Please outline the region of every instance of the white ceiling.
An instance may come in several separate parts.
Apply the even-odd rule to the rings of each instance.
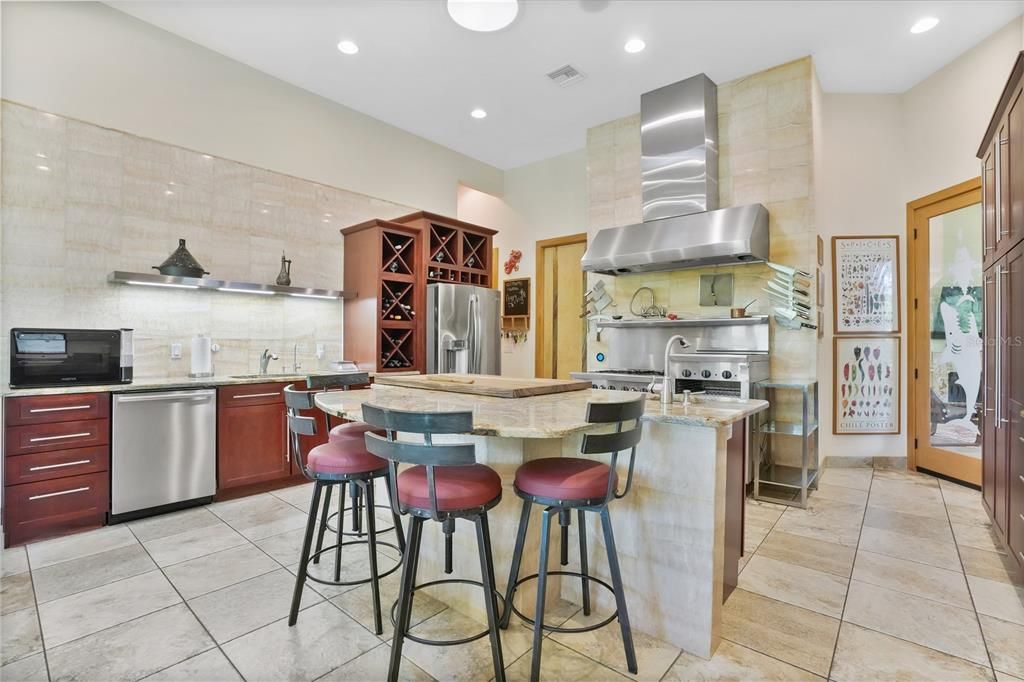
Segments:
[[[814,57],[823,89],[830,92],[902,92],[920,81],[1024,11],[1024,2],[965,1],[701,2],[626,0],[524,0],[515,23],[497,33],[472,33],[451,22],[442,0],[349,0],[345,2],[239,1],[229,2],[110,2],[118,9],[283,80],[495,166],[506,169],[583,147],[586,128],[638,111],[640,93],[703,71],[720,83],[810,54]],[[585,81],[563,89],[550,82],[544,74],[570,63],[588,76]],[[930,15],[942,20],[928,33],[913,36],[908,29],[918,18]],[[623,44],[631,37],[642,37],[648,48],[640,54],[625,54]],[[343,56],[335,47],[340,39],[354,40],[361,50],[354,56]],[[484,107],[489,117],[479,121],[468,116],[474,107]]]

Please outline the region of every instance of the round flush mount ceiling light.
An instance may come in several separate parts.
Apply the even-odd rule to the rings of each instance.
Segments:
[[[470,113],[471,117],[478,119],[482,119],[487,117],[487,113],[484,109],[480,108],[474,108]]]
[[[645,42],[638,38],[634,38],[627,41],[624,46],[624,50],[628,53],[633,54],[638,53],[644,50],[646,46]]]
[[[452,20],[462,27],[472,31],[483,32],[491,32],[500,30],[511,24],[516,18],[519,8],[518,0],[447,0],[447,10]]]
[[[911,34],[918,34],[926,32],[934,28],[940,21],[934,17],[924,17],[915,22],[910,29]]]
[[[359,49],[358,45],[352,41],[348,40],[342,40],[337,45],[338,50],[344,54],[351,55],[358,53]]]

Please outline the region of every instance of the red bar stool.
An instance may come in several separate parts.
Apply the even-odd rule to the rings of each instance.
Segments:
[[[375,427],[386,429],[386,438],[369,431],[365,437],[367,450],[389,461],[388,481],[394,510],[411,516],[406,543],[408,550],[403,568],[399,597],[391,612],[397,608],[388,677],[389,682],[397,682],[405,638],[431,646],[449,646],[471,642],[489,635],[495,682],[504,682],[505,678],[499,627],[499,617],[487,512],[501,501],[502,492],[500,476],[489,467],[476,463],[474,443],[434,444],[431,436],[438,434],[466,434],[472,431],[472,412],[423,413],[391,410],[364,403],[362,410],[363,420]],[[429,640],[410,634],[409,628],[415,591],[434,585],[452,583],[474,584],[483,587],[489,628],[472,636],[453,640]],[[482,582],[456,578],[437,580],[416,586],[416,578],[423,524],[428,519],[440,522],[446,537],[445,573],[451,573],[451,534],[458,518],[470,520],[475,524]],[[416,434],[418,442],[396,441],[397,433]],[[414,465],[398,474],[397,463]]]
[[[629,672],[638,673],[634,647],[608,506],[610,500],[624,497],[631,487],[636,449],[641,437],[640,419],[646,403],[644,398],[625,402],[588,404],[586,421],[596,424],[617,424],[613,433],[583,435],[581,454],[610,454],[610,464],[581,458],[561,457],[535,459],[517,468],[514,487],[523,505],[505,598],[502,627],[506,629],[512,612],[534,627],[531,679],[535,682],[540,678],[541,652],[544,631],[575,633],[591,631],[619,620]],[[590,584],[595,583],[614,592],[617,611],[600,623],[578,628],[548,626],[543,623],[547,575],[563,575],[580,577],[582,585],[584,615],[590,613]],[[547,571],[551,517],[557,513],[562,528],[561,565],[568,565],[568,529],[572,510],[577,510],[581,571]],[[612,585],[588,575],[585,517],[587,511],[600,514],[612,581]],[[538,573],[519,579],[519,573],[532,504],[543,505]],[[536,616],[532,621],[514,607],[514,592],[522,583],[535,578],[537,582]],[[618,453],[625,450],[630,451],[627,480],[622,491],[617,491],[618,479],[616,468]],[[626,422],[632,422],[631,426],[624,428]]]
[[[344,586],[371,583],[375,631],[378,635],[383,633],[380,605],[379,580],[396,571],[402,563],[402,558],[384,572],[379,572],[377,562],[378,545],[390,546],[404,556],[405,543],[399,514],[393,514],[394,527],[377,530],[375,517],[374,482],[388,475],[388,462],[367,451],[363,440],[354,437],[335,440],[312,448],[308,453],[303,452],[300,436],[317,435],[317,423],[314,417],[301,415],[300,411],[314,408],[315,390],[303,391],[289,384],[284,391],[292,447],[303,473],[314,485],[288,622],[290,627],[296,623],[304,585],[307,579],[323,584]],[[342,522],[345,513],[343,491],[339,493],[340,510],[332,516],[329,512],[332,487],[347,485],[360,488],[366,500],[366,533],[344,533]],[[369,578],[341,581],[340,569],[341,553],[344,545],[366,544],[369,552]],[[335,553],[334,580],[323,579],[308,573],[309,562],[318,563],[321,555],[331,551]],[[351,378],[344,375],[320,375],[309,379],[308,383],[311,388],[327,389],[342,385]],[[336,516],[337,543],[324,549],[322,543],[325,530],[329,529],[328,520]],[[398,544],[377,540],[377,534],[395,530]],[[316,551],[312,553],[313,535],[319,525]],[[359,534],[359,539],[345,541],[343,537]],[[353,514],[361,514],[362,507],[352,506]],[[326,498],[317,522],[322,494]]]

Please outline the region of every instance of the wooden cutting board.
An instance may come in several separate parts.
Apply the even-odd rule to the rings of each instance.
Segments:
[[[527,379],[486,375],[446,374],[401,376],[378,374],[374,380],[376,384],[392,386],[506,398],[519,398],[589,389],[592,387],[589,381],[546,379],[541,378]]]

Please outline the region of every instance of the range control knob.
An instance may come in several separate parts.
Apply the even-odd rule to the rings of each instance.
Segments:
[[[684,369],[683,371],[682,369],[682,376],[684,377],[688,377],[692,376],[692,371],[688,369]]]
[[[722,378],[727,380],[732,378],[733,375],[731,371],[727,370],[726,370],[722,372]]]
[[[712,374],[710,370],[704,370],[701,372],[701,376],[706,379],[710,378]]]

